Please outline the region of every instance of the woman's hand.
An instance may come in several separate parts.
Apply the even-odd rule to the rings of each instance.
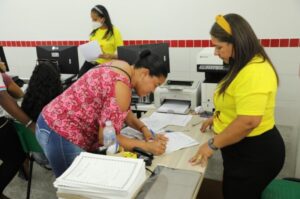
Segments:
[[[158,139],[151,142],[147,142],[146,144],[147,144],[148,151],[154,154],[155,155],[160,155],[164,153],[166,149],[166,141],[160,140]]]
[[[201,166],[203,166],[207,165],[208,160],[213,154],[213,150],[209,148],[208,143],[204,143],[206,144],[201,145],[198,150],[197,153],[188,161],[194,165],[201,164]]]
[[[145,141],[149,141],[149,140],[153,139],[152,134],[149,130],[145,130],[141,133],[143,133]]]
[[[154,139],[166,142],[168,141],[168,139],[164,134],[158,133],[160,134],[156,134],[156,138]]]
[[[114,57],[114,55],[108,54],[107,54],[103,53],[105,54],[101,54],[100,53],[99,58],[106,59],[113,59]]]
[[[201,127],[200,130],[203,134],[209,126],[210,129],[211,128],[213,124],[213,117],[211,117],[209,118],[203,122]]]

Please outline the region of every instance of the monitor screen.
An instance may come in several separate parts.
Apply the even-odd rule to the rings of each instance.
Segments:
[[[164,63],[164,65],[167,69],[169,73],[170,72],[169,55],[169,45],[166,43],[160,43],[158,44],[152,44],[138,45],[122,46],[118,47],[117,51],[118,53],[118,58],[127,62],[131,65],[137,60],[138,56],[142,50],[147,49],[161,57]]]
[[[38,46],[36,47],[37,55],[37,59],[40,60],[48,60],[57,62],[58,66],[58,68],[61,74],[78,74],[79,70],[79,66],[78,55],[77,46]]]
[[[4,50],[2,46],[0,46],[0,62],[4,62],[6,66],[6,71],[9,71],[9,69],[5,55]]]

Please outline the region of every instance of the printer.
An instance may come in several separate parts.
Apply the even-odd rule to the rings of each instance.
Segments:
[[[154,103],[157,108],[160,107],[168,102],[178,103],[174,107],[178,107],[184,103],[188,105],[188,109],[188,110],[184,110],[183,112],[176,112],[177,108],[174,112],[174,113],[185,114],[191,109],[193,109],[199,105],[200,103],[201,92],[200,91],[201,87],[200,85],[200,81],[193,81],[167,80],[165,84],[159,87],[157,87],[154,93]],[[172,109],[171,111],[163,111],[166,112],[171,112],[173,113]]]
[[[201,105],[204,111],[210,112],[213,113],[214,111],[213,96],[217,85],[220,81],[226,75],[229,70],[229,66],[224,64],[222,60],[217,56],[214,55],[214,48],[205,48],[197,54],[197,72],[204,72],[205,78],[203,82],[201,84]]]

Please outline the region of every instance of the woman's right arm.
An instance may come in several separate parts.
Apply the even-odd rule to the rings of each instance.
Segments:
[[[151,142],[147,142],[135,139],[128,138],[120,134],[116,136],[118,137],[117,138],[119,143],[125,150],[132,151],[134,147],[138,147],[143,149],[144,150],[152,153],[155,155],[160,155],[164,153],[166,149],[166,141],[160,140],[154,140]]]
[[[117,135],[117,138],[121,146],[126,150],[130,150],[130,151],[135,147],[139,147],[156,155],[160,155],[164,153],[166,148],[166,140],[156,139],[151,142],[147,142],[139,140],[128,138],[122,135]],[[131,89],[125,84],[121,82],[117,82],[115,87],[116,91],[116,99],[117,103],[122,111],[127,111],[130,105],[131,99]]]
[[[200,131],[204,133],[208,127],[211,128],[213,124],[213,117],[211,117],[207,119],[202,123],[201,129],[200,127]]]

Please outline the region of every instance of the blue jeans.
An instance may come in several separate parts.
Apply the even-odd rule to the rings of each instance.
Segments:
[[[64,138],[57,133],[48,126],[41,114],[40,115],[37,121],[36,133],[36,137],[39,143],[43,149],[45,154],[48,159],[52,169],[56,177],[58,177],[70,166],[73,161],[80,153],[84,151],[84,150]]]

